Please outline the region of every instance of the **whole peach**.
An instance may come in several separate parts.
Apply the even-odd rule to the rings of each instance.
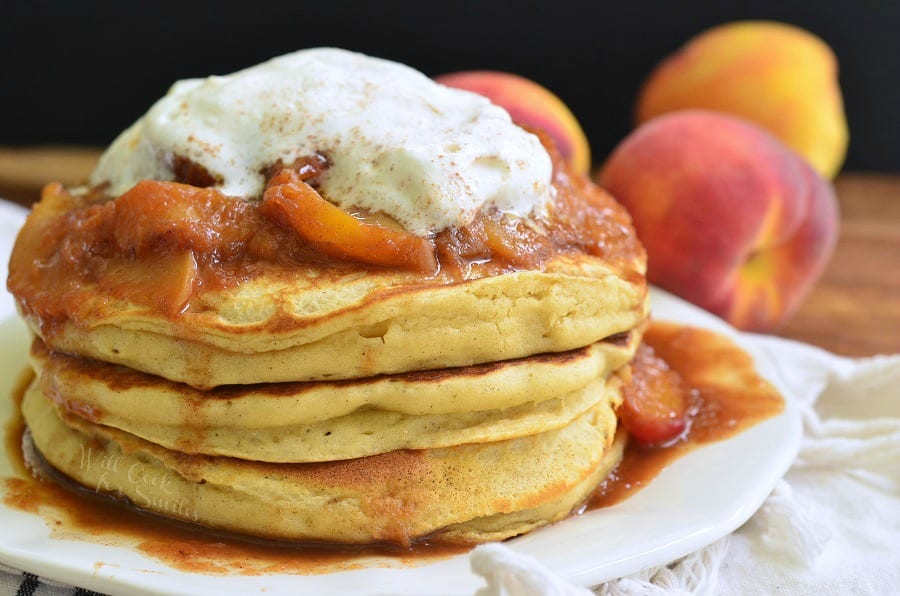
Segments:
[[[837,61],[829,46],[811,33],[791,25],[760,21],[749,21],[725,24],[715,27],[690,40],[685,46],[659,64],[649,77],[639,94],[636,113],[638,124],[661,114],[682,109],[706,109],[726,112],[757,123],[806,158],[820,174],[828,178],[835,176],[844,160],[848,142],[848,132],[837,75]]]
[[[576,118],[562,100],[543,86],[519,75],[495,71],[465,71],[441,75],[434,79],[441,84],[477,93],[486,97],[495,104],[505,109],[516,123],[541,129],[551,136],[563,156],[577,172],[587,174],[591,164],[590,147],[584,132]]]
[[[740,329],[769,332],[788,320],[825,267],[836,242],[839,218],[836,198],[830,184],[818,175],[803,159],[765,131],[745,121],[717,112],[683,111],[655,118],[637,129],[615,149],[600,172],[598,182],[607,189],[631,212],[637,233],[648,251],[648,280],[724,318]]]

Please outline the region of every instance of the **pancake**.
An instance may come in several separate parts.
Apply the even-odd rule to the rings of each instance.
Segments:
[[[630,330],[644,320],[650,308],[640,262],[633,279],[622,277],[598,258],[585,255],[557,257],[541,271],[519,271],[454,283],[442,283],[405,272],[365,270],[339,275],[333,271],[300,268],[267,273],[230,289],[203,293],[193,308],[174,318],[138,302],[117,298],[107,289],[80,279],[77,295],[66,302],[64,316],[48,325],[22,310],[33,330],[54,349],[117,364],[202,388],[233,384],[360,378],[381,374],[464,366],[579,348]],[[25,250],[28,225],[16,245],[16,251]],[[18,255],[14,254],[10,269],[15,273]]]
[[[165,449],[124,432],[99,425],[58,410],[34,383],[23,398],[23,413],[36,448],[54,468],[92,490],[129,499],[142,508],[176,518],[217,528],[284,540],[323,540],[346,543],[393,542],[403,544],[427,536],[470,542],[506,538],[565,517],[620,460],[624,441],[615,440],[616,415],[608,403],[599,403],[564,427],[516,439],[439,449],[405,450],[345,461],[303,464],[267,464],[222,457],[194,456]]]
[[[30,358],[44,393],[64,409],[95,422],[123,430],[169,449],[271,462],[305,462],[355,458],[400,449],[422,449],[507,439],[561,427],[600,401],[615,403],[618,397],[619,378],[609,376],[630,360],[642,336],[638,330],[616,342],[602,342],[577,350],[464,368],[395,375],[350,381],[273,384],[222,387],[206,392],[122,367],[48,351],[40,339],[35,339]]]

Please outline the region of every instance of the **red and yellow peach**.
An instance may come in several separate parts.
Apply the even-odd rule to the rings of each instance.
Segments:
[[[686,109],[705,109],[729,113],[753,122],[766,129],[805,158],[823,177],[834,178],[843,162],[848,144],[848,132],[837,75],[837,61],[829,46],[815,35],[794,26],[774,22],[748,21],[720,25],[693,38],[684,47],[661,62],[646,81],[638,97],[636,118],[639,124],[665,113]]]
[[[469,91],[485,96],[495,104],[507,110],[516,123],[545,131],[553,139],[562,155],[578,173],[588,174],[591,164],[590,147],[584,132],[576,118],[561,99],[544,87],[526,78],[513,74],[494,71],[466,71],[437,76],[435,80],[444,85]]]
[[[599,182],[631,212],[637,232],[648,252],[648,280],[726,319],[740,329],[770,332],[791,316],[826,265],[836,241],[838,225],[837,201],[830,184],[819,176],[802,158],[764,130],[737,118],[715,112],[683,111],[658,117],[637,129],[614,150],[599,174]]]

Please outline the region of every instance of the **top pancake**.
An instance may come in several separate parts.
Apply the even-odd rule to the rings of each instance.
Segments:
[[[641,274],[626,280],[594,256],[571,255],[554,259],[543,271],[519,271],[455,283],[442,283],[405,272],[368,270],[341,276],[305,268],[262,275],[234,288],[203,294],[197,308],[173,318],[132,300],[114,298],[102,288],[83,284],[74,312],[50,329],[25,313],[33,329],[53,350],[69,352],[128,367],[201,388],[230,384],[358,378],[380,374],[463,366],[578,348],[630,330],[644,320],[648,311],[646,284]]]

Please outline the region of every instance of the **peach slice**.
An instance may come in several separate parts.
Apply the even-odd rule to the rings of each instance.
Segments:
[[[177,254],[161,255],[137,261],[121,258],[110,260],[99,276],[98,285],[114,295],[129,298],[138,302],[155,305],[163,312],[172,317],[184,312],[188,308],[198,276],[198,264],[192,251],[185,251]]]
[[[300,175],[292,170],[284,169],[271,178],[264,194],[262,212],[268,217],[293,230],[321,252],[333,257],[374,265],[403,268],[431,273],[437,270],[437,263],[433,241],[405,232],[363,222],[322,198],[316,190],[301,179]]]
[[[679,375],[671,369],[667,363],[656,355],[652,347],[643,343],[637,351],[633,363],[635,371],[630,382],[623,387],[623,401],[618,412],[623,425],[630,435],[641,445],[663,445],[680,437],[687,429],[689,399],[688,390]]]

